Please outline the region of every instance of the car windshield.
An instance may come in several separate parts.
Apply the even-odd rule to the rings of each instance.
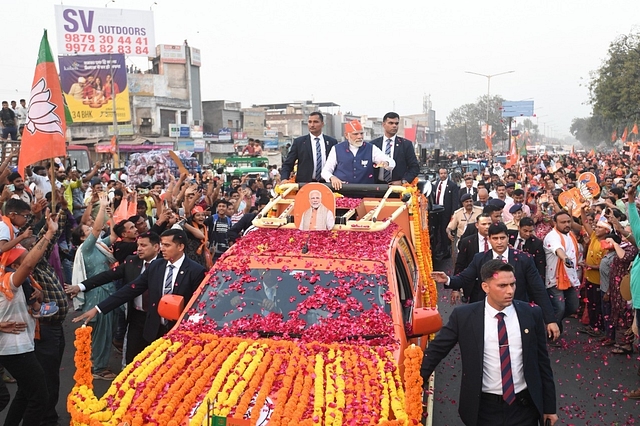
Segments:
[[[260,337],[281,337],[330,342],[358,339],[389,339],[393,333],[390,312],[391,295],[385,276],[355,272],[300,270],[285,269],[252,269],[240,274],[232,271],[219,271],[213,275],[196,302],[189,311],[183,323],[187,328],[195,324],[202,330],[224,335],[235,336],[253,333]]]

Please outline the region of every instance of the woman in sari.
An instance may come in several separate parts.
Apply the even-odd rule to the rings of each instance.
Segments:
[[[86,278],[91,277],[107,270],[116,262],[110,248],[115,239],[112,226],[110,236],[99,240],[100,233],[105,222],[105,211],[109,203],[107,194],[101,194],[99,198],[99,209],[93,227],[81,224],[73,230],[72,235],[74,245],[78,246],[74,263],[72,284],[77,285],[82,283]],[[114,331],[116,317],[116,313],[113,311],[107,314],[98,315],[91,321],[92,331],[92,353],[93,373],[94,379],[111,380],[117,376],[107,368]],[[109,283],[85,293],[81,293],[73,300],[82,303],[82,311],[86,312],[115,292],[114,283]]]

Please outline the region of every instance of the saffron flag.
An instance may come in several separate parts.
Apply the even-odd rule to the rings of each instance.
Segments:
[[[637,123],[634,123],[634,125],[631,131],[632,134],[638,135],[638,128]]]
[[[593,149],[589,152],[588,157],[588,158],[592,158],[595,157],[596,153],[595,155],[595,150]]]
[[[512,167],[517,163],[518,159],[517,141],[516,138],[510,138],[512,139],[510,148],[509,159],[506,165],[507,169]]]
[[[629,128],[625,127],[623,133],[621,137],[622,142],[626,142],[626,141],[628,134],[628,129]]]
[[[611,137],[611,141],[614,142],[617,140],[617,130],[614,130],[612,133]]]
[[[495,134],[495,131],[494,133],[490,135],[489,132],[486,132],[485,139],[485,143],[491,152],[492,150],[493,152],[492,142],[492,138]]]
[[[112,154],[116,153],[117,149],[116,145],[117,141],[117,139],[115,135],[113,135],[110,142],[110,151]]]
[[[66,147],[65,138],[66,132],[65,107],[62,95],[59,78],[53,58],[47,36],[47,31],[45,30],[41,41],[28,107],[27,117],[23,133],[18,163],[18,170],[24,177],[24,168],[39,161],[56,157],[66,156]]]

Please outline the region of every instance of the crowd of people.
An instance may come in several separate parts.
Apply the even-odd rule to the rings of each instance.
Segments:
[[[162,320],[156,311],[160,296],[169,292],[182,295],[188,300],[203,279],[206,271],[250,226],[257,211],[265,206],[273,194],[273,182],[235,177],[225,186],[217,176],[206,180],[184,174],[167,182],[153,180],[153,169],[148,170],[149,178],[134,187],[127,185],[126,176],[107,173],[99,162],[84,175],[72,168],[64,168],[61,163],[44,164],[26,168],[23,176],[10,164],[10,155],[0,167],[2,217],[0,224],[0,364],[4,367],[0,390],[0,411],[8,405],[10,399],[5,383],[17,381],[18,390],[7,414],[7,424],[57,425],[59,416],[55,409],[59,399],[60,367],[66,344],[62,326],[70,311],[82,311],[77,320],[92,325],[92,358],[94,379],[111,381],[117,374],[108,368],[113,348],[122,352],[123,362],[129,362],[151,342],[168,331],[173,324]],[[166,283],[161,290],[147,284],[156,282]]]
[[[586,155],[572,154],[564,156],[545,154],[520,158],[512,167],[463,172],[460,180],[446,169],[441,169],[433,188],[431,202],[438,207],[438,213],[433,215],[437,236],[434,251],[443,258],[454,256],[454,276],[450,277],[439,271],[433,272],[433,278],[452,290],[451,299],[453,303],[483,300],[485,295],[481,270],[483,264],[492,259],[500,259],[512,265],[517,283],[514,296],[516,300],[534,302],[541,307],[550,345],[563,347],[566,343],[562,335],[565,317],[575,317],[581,321],[578,331],[595,338],[613,354],[626,355],[633,353],[637,330],[633,332],[640,305],[640,286],[636,284],[640,278],[640,262],[636,262],[640,232],[637,200],[639,179],[638,160],[627,151]],[[583,199],[568,202],[560,196],[573,188],[581,188]],[[598,185],[595,196],[590,195],[586,185],[593,177],[583,173],[593,173]],[[633,399],[640,399],[640,388],[624,395]]]
[[[108,369],[113,347],[122,352],[122,363],[129,363],[149,344],[173,326],[157,314],[158,299],[172,292],[189,299],[210,267],[245,233],[251,231],[253,218],[275,195],[275,185],[295,180],[299,182],[326,181],[336,190],[346,183],[385,183],[399,185],[413,183],[421,170],[411,142],[397,135],[400,117],[391,111],[383,119],[384,137],[365,143],[362,124],[355,120],[346,124],[343,143],[323,134],[324,121],[320,111],[309,115],[309,134],[294,140],[279,172],[275,170],[268,181],[246,177],[225,179],[212,174],[170,176],[168,182],[156,180],[152,164],[138,185],[129,185],[126,176],[107,173],[100,162],[84,174],[59,162],[26,168],[22,176],[10,163],[11,154],[0,166],[0,202],[3,214],[0,223],[0,363],[6,371],[0,385],[0,411],[10,403],[5,381],[17,381],[18,391],[8,411],[6,424],[55,425],[58,421],[60,369],[65,343],[62,325],[70,311],[82,311],[73,321],[91,324],[93,376],[98,380],[113,380],[117,372]],[[514,167],[491,174],[475,170],[456,182],[445,168],[441,170],[433,188],[431,203],[444,206],[435,228],[441,237],[437,249],[455,255],[454,276],[435,271],[432,277],[453,290],[451,300],[473,302],[485,299],[483,265],[495,259],[507,261],[514,270],[495,269],[497,274],[513,274],[518,282],[514,298],[539,304],[549,344],[562,344],[563,319],[575,314],[585,322],[582,331],[600,339],[615,354],[630,354],[634,349],[633,321],[640,306],[640,289],[631,286],[636,293],[630,302],[623,297],[624,279],[638,253],[636,241],[640,241],[640,220],[635,202],[639,182],[635,160],[618,154],[556,158],[547,154],[519,161]],[[602,189],[596,199],[564,209],[557,196],[578,184],[581,172],[594,172]],[[632,278],[639,279],[639,266],[630,269]],[[253,155],[262,148],[260,141],[253,141]],[[640,389],[627,394],[631,398],[640,398]]]

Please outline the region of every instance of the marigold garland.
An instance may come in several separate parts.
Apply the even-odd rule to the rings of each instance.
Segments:
[[[418,260],[418,270],[424,287],[422,291],[423,303],[424,307],[436,308],[437,302],[437,287],[435,282],[431,276],[433,269],[429,227],[430,226],[422,227],[422,214],[425,214],[427,225],[428,221],[427,201],[425,196],[415,187],[411,187],[406,190],[412,192],[412,198],[410,210],[410,219],[413,224],[415,249]]]
[[[422,403],[423,393],[423,380],[420,373],[420,369],[423,357],[423,351],[419,346],[412,344],[405,349],[404,353],[405,357],[404,362],[404,376],[405,398],[405,410],[408,416],[411,421],[419,422],[422,417],[423,407]]]
[[[68,399],[68,407],[72,417],[72,425],[105,426],[127,422],[132,425],[154,424],[181,425],[190,417],[189,425],[204,425],[208,407],[207,401],[213,402],[214,414],[244,418],[250,409],[251,424],[255,425],[267,397],[275,392],[277,403],[269,421],[272,425],[299,424],[404,424],[420,415],[421,405],[418,393],[408,390],[406,398],[402,388],[398,369],[389,350],[346,344],[297,344],[293,342],[262,339],[255,340],[221,337],[211,334],[175,331],[147,347],[114,381],[104,397],[98,400],[86,383],[76,384]],[[420,348],[414,347],[406,351],[406,380],[419,380]],[[76,345],[79,349],[75,359],[83,367],[91,355],[83,350],[90,341],[90,330],[77,332]],[[86,373],[77,378],[87,380]]]

